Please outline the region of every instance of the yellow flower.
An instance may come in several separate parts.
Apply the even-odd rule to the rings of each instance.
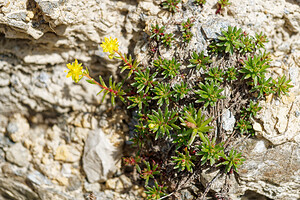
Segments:
[[[100,46],[103,48],[103,52],[108,52],[110,53],[109,58],[112,59],[115,52],[118,51],[119,44],[118,43],[117,38],[113,39],[110,36],[109,40],[106,36],[105,38],[105,42],[103,42]]]
[[[75,60],[76,61],[71,64],[69,63],[68,62],[67,66],[69,70],[69,71],[66,77],[67,77],[67,78],[72,76],[72,78],[76,83],[83,77],[83,73],[82,71],[83,67],[81,67],[82,63],[77,64],[79,63],[78,62],[76,58]],[[68,70],[64,71],[67,72],[67,71]]]

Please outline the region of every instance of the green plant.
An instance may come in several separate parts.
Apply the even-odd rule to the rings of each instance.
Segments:
[[[206,4],[206,0],[194,0],[194,4],[199,5],[197,6],[201,6],[204,7],[202,6]]]
[[[205,84],[201,83],[199,83],[199,87],[200,89],[195,91],[195,93],[199,95],[197,101],[196,99],[196,103],[199,103],[204,102],[204,107],[207,107],[209,104],[212,108],[214,106],[216,102],[220,99],[225,99],[226,97],[220,94],[224,89],[223,89],[219,87],[220,85],[214,82],[207,82],[206,80]]]
[[[207,80],[213,82],[218,82],[222,83],[223,82],[224,72],[220,69],[217,67],[213,67],[215,68],[210,68],[206,74],[205,80]]]
[[[120,83],[114,82],[110,79],[106,86],[101,76],[99,82],[90,77],[88,70],[77,62],[67,65],[70,71],[67,76],[72,78],[77,84],[82,78],[87,78],[89,83],[96,84],[100,87],[103,94],[111,94],[114,98],[119,97],[118,107],[122,107],[121,102],[129,109],[128,115],[133,116],[132,122],[134,130],[130,129],[129,138],[137,152],[129,152],[129,158],[124,159],[124,163],[135,166],[136,170],[133,175],[138,172],[141,178],[145,180],[147,199],[154,199],[166,198],[179,192],[183,173],[188,176],[190,182],[200,172],[209,167],[218,168],[224,168],[226,173],[237,171],[245,159],[233,148],[228,152],[226,147],[232,147],[237,137],[247,137],[242,134],[255,134],[250,121],[261,109],[258,103],[266,94],[275,93],[279,95],[286,94],[292,86],[285,76],[279,77],[276,81],[271,78],[266,79],[266,74],[270,57],[266,51],[262,52],[261,49],[267,40],[262,33],[255,37],[249,36],[236,27],[228,27],[217,40],[212,42],[207,57],[203,51],[199,53],[193,52],[182,42],[175,43],[180,51],[175,51],[174,56],[170,60],[159,58],[160,52],[152,53],[153,48],[158,49],[159,45],[171,45],[172,40],[165,39],[165,27],[152,26],[149,47],[149,51],[145,51],[147,59],[140,63],[132,59],[130,55],[126,55],[119,52],[117,39],[106,38],[101,46],[110,59],[114,58],[122,60],[124,64],[121,68],[121,73],[127,73]],[[237,121],[235,129],[229,138],[226,131],[220,124],[220,117],[224,111],[224,107],[232,109],[243,107],[235,112]],[[181,33],[188,34],[193,25],[192,20],[188,20],[182,23]],[[170,193],[166,197],[167,187],[157,184],[163,181],[167,185],[176,185],[180,187],[168,188]],[[222,95],[225,88],[228,99],[218,102],[226,97]],[[228,98],[235,95],[237,90],[239,93],[238,98]],[[192,59],[185,60],[190,54]],[[185,171],[178,174],[178,170]],[[254,92],[252,96],[247,93]],[[170,48],[162,48],[167,51]],[[230,62],[230,68],[226,67]]]
[[[266,35],[264,34],[262,33],[264,32],[260,32],[260,34],[256,33],[255,36],[255,41],[256,39],[255,43],[257,47],[257,49],[262,48],[264,49],[265,47],[265,43],[269,42]]]
[[[284,74],[282,77],[278,77],[277,80],[278,81],[272,80],[273,85],[272,86],[272,90],[277,94],[275,95],[281,96],[281,94],[288,95],[289,89],[293,87],[293,85],[289,84],[291,82],[290,78],[289,80],[286,80],[286,76]]]
[[[141,178],[145,179],[145,186],[147,186],[150,178],[154,178],[154,175],[159,175],[160,173],[158,166],[159,165],[154,162],[152,164],[152,168],[149,162],[144,160],[143,162],[146,166],[146,168],[144,168],[141,172]]]
[[[168,60],[166,59],[162,60],[162,58],[159,58],[159,60],[155,60],[153,63],[153,64],[157,69],[162,70],[163,70],[162,75],[164,75],[164,78],[170,77],[168,78],[174,78],[178,73],[179,75],[180,63],[175,60],[175,58],[172,58],[172,60]]]
[[[242,54],[246,54],[248,52],[252,52],[254,51],[256,46],[255,47],[254,39],[253,37],[248,35],[245,33],[244,33],[241,38],[241,42],[243,45],[241,47],[240,51]]]
[[[241,48],[239,47],[243,47],[243,43],[241,41],[242,33],[242,29],[235,27],[228,26],[228,30],[227,31],[223,30],[221,31],[223,35],[218,37],[218,41],[214,41],[210,46],[210,47],[212,50],[212,52],[222,52],[233,54],[235,49],[238,50]]]
[[[174,169],[178,169],[180,171],[184,171],[186,169],[190,172],[192,173],[193,171],[193,167],[195,166],[193,162],[191,161],[195,159],[195,157],[193,156],[191,156],[187,148],[184,148],[184,150],[185,154],[180,152],[176,151],[176,154],[179,156],[174,156],[170,157],[174,160],[171,162],[176,163]]]
[[[249,120],[248,119],[244,119],[242,118],[237,122],[236,129],[238,129],[239,130],[241,134],[249,133],[252,129],[252,126]]]
[[[190,30],[193,25],[194,25],[190,19],[189,17],[187,20],[187,21],[182,23],[181,26],[182,24],[182,30],[181,28],[182,33],[183,41],[189,43],[191,40],[193,36],[192,32]]]
[[[170,47],[171,46],[171,42],[175,39],[174,36],[174,34],[170,33],[169,34],[165,34],[162,38],[162,42],[166,47]]]
[[[168,0],[162,3],[164,9],[168,9],[167,10],[174,13],[177,12],[178,8],[178,4],[182,1],[180,0]]]
[[[226,75],[226,80],[230,82],[233,81],[237,80],[237,71],[235,67],[230,67],[230,69],[229,67],[225,73]]]
[[[223,159],[225,160],[220,163],[216,165],[218,166],[225,165],[225,171],[228,173],[234,170],[236,172],[237,172],[239,167],[242,165],[245,160],[246,159],[242,157],[241,153],[237,153],[237,151],[233,149],[232,148],[227,157],[224,153],[222,156]]]
[[[189,17],[186,22],[183,22],[181,23],[182,27],[182,32],[185,32],[190,30],[194,25],[190,19]]]
[[[191,40],[193,36],[193,34],[189,31],[184,32],[182,33],[183,41],[189,43]]]
[[[146,93],[148,92],[150,88],[151,88],[157,84],[157,81],[155,81],[155,78],[158,73],[159,72],[154,72],[151,76],[150,73],[150,69],[148,66],[145,71],[141,71],[139,68],[135,73],[135,77],[134,78],[135,82],[131,84],[132,86],[137,88],[137,93],[142,93],[140,92]]]
[[[250,103],[247,108],[241,111],[242,115],[242,117],[246,117],[246,119],[255,117],[257,115],[257,111],[258,112],[263,108],[259,106],[259,103],[255,103],[254,101],[250,100]]]
[[[154,186],[152,187],[147,186],[146,189],[148,190],[144,192],[147,194],[147,199],[151,199],[156,200],[161,199],[161,197],[166,195],[165,191],[167,188],[166,186],[158,185],[157,181],[155,180]]]
[[[266,95],[268,95],[272,93],[274,93],[274,91],[272,89],[272,82],[271,84],[272,78],[267,79],[263,77],[264,78],[260,78],[258,79],[258,83],[257,85],[252,87],[251,92],[258,92],[258,98],[262,97]],[[253,84],[251,83],[251,85],[255,85]]]
[[[173,96],[175,97],[176,101],[179,101],[179,99],[183,99],[188,93],[188,92],[192,90],[187,87],[187,83],[183,82],[180,83],[182,84],[177,84],[173,86],[174,93]]]
[[[217,3],[217,9],[216,14],[219,14],[222,10],[222,9],[226,8],[224,7],[232,4],[228,1],[230,0],[219,0]]]
[[[267,70],[270,66],[268,64],[267,60],[262,59],[262,57],[260,56],[254,55],[253,57],[248,55],[247,60],[244,61],[242,69],[239,70],[239,72],[244,74],[243,79],[246,79],[251,78],[253,81],[255,87],[258,83],[259,78],[260,79],[264,79],[264,76],[267,71],[266,68]]]
[[[152,90],[155,95],[154,96],[152,99],[154,100],[158,99],[157,104],[159,107],[163,105],[164,103],[168,105],[174,91],[171,91],[171,88],[169,83],[158,83]]]
[[[164,36],[165,26],[159,27],[156,23],[156,26],[152,25],[151,26],[151,34],[150,38],[155,38],[157,42],[158,41],[161,41],[162,37]]]
[[[194,141],[197,135],[198,134],[200,138],[204,138],[203,133],[208,132],[214,127],[208,126],[208,125],[211,121],[211,119],[205,119],[205,115],[202,114],[202,110],[200,108],[197,113],[196,109],[192,106],[190,105],[188,108],[184,108],[183,118],[179,118],[182,123],[180,124],[186,128],[183,132],[182,134],[184,135],[188,135],[189,137],[188,145],[190,146]]]
[[[152,98],[148,96],[142,91],[140,94],[137,94],[133,96],[128,97],[128,100],[132,102],[132,104],[131,104],[126,108],[128,109],[135,108],[133,107],[138,106],[139,110],[141,110],[143,106],[143,104],[146,106],[148,106],[148,101]]]
[[[215,137],[210,141],[208,137],[206,136],[204,136],[204,140],[202,140],[201,147],[199,144],[198,148],[200,151],[195,155],[199,155],[202,156],[201,161],[201,165],[203,165],[207,162],[209,161],[210,166],[214,165],[224,153],[223,152],[223,143],[216,144],[216,137]]]
[[[205,71],[206,67],[206,65],[212,62],[213,61],[211,61],[209,56],[204,56],[204,51],[203,51],[199,54],[198,54],[195,52],[193,52],[192,57],[193,58],[189,60],[190,64],[191,65],[188,65],[189,68],[194,67],[196,67],[197,70],[200,70],[202,67]]]
[[[164,136],[166,132],[169,138],[170,136],[170,130],[176,129],[180,129],[180,127],[175,124],[175,123],[178,118],[178,117],[174,111],[169,111],[168,108],[167,106],[165,109],[164,115],[159,107],[158,112],[154,111],[156,110],[152,110],[153,115],[149,115],[148,126],[150,130],[154,133],[156,133],[155,139],[158,139],[159,136]]]
[[[123,97],[121,96],[125,94],[125,93],[122,89],[122,83],[120,83],[112,82],[112,76],[110,76],[109,81],[109,87],[107,87],[107,86],[103,80],[101,76],[99,76],[99,78],[102,89],[101,91],[96,94],[98,95],[103,92],[104,94],[102,98],[102,103],[109,92],[111,96],[111,104],[114,105],[115,103],[115,97],[118,96],[124,101]],[[94,80],[93,79],[91,80],[87,80],[89,83],[94,84],[95,84]]]

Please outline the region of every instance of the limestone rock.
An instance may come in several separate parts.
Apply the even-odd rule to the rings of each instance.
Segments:
[[[75,148],[71,146],[67,145],[60,145],[56,150],[54,159],[59,161],[70,162],[75,162],[79,160],[81,155],[81,153]]]
[[[0,197],[2,196],[6,198],[4,199],[12,199],[25,200],[29,199],[34,200],[38,200],[40,199],[36,193],[30,188],[26,185],[15,180],[10,179],[8,178],[4,178],[0,177]]]
[[[222,125],[224,130],[228,131],[232,131],[234,127],[235,123],[236,119],[235,121],[234,115],[229,111],[231,110],[226,109],[228,110],[225,110],[223,115],[222,116]]]
[[[31,156],[29,151],[20,143],[17,143],[13,145],[6,151],[6,159],[12,163],[13,163],[21,167],[27,167],[29,164],[30,159],[31,161]]]
[[[21,114],[17,113],[11,119],[7,126],[7,132],[10,139],[15,142],[19,142],[26,137],[29,133],[29,127],[30,129],[27,119],[24,118]]]
[[[50,185],[52,184],[50,180],[38,171],[36,171],[36,170],[28,174],[27,179],[32,183],[39,185]]]
[[[84,149],[83,159],[83,168],[89,182],[102,181],[100,182],[106,181],[108,177],[109,177],[117,170],[116,163],[120,157],[120,151],[111,144],[108,138],[101,129],[99,129],[90,132],[86,141]]]

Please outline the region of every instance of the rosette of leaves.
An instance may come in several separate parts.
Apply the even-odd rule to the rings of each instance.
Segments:
[[[228,174],[231,170],[235,170],[233,171],[238,172],[238,168],[242,165],[245,160],[245,158],[243,158],[241,153],[237,153],[237,151],[233,149],[232,148],[227,157],[224,153],[222,156],[222,157],[224,160],[224,161],[218,164],[217,167],[223,165],[225,165],[225,170]]]
[[[246,79],[251,78],[253,81],[255,87],[258,83],[258,79],[262,79],[266,76],[264,76],[267,71],[266,68],[267,70],[270,66],[268,64],[267,60],[261,58],[263,57],[255,55],[253,57],[248,55],[247,60],[244,61],[243,66],[239,71],[239,72],[244,74],[243,79]]]
[[[170,47],[171,46],[171,42],[175,39],[174,36],[174,34],[170,33],[166,34],[162,37],[162,43],[166,46]]]
[[[234,27],[228,26],[228,30],[226,31],[223,30],[221,31],[223,35],[218,37],[218,40],[212,43],[213,44],[209,46],[214,49],[213,52],[221,52],[230,53],[231,56],[236,48],[236,50],[239,50],[243,45],[243,44],[240,39],[241,39],[242,35],[242,30],[241,28],[237,29],[237,27]]]
[[[190,30],[194,24],[191,22],[190,18],[188,18],[186,22],[184,22],[180,25],[182,25],[182,32],[185,32]]]
[[[168,9],[167,10],[174,13],[177,12],[178,7],[177,5],[182,1],[180,0],[168,0],[162,3],[164,9]]]
[[[158,83],[152,90],[153,94],[154,92],[154,98],[153,96],[152,100],[158,100],[157,103],[157,104],[159,107],[163,105],[164,103],[168,105],[169,103],[169,101],[172,96],[174,92],[175,91],[171,91],[171,87],[169,83]]]
[[[194,67],[196,67],[197,70],[200,70],[202,67],[205,71],[206,69],[206,65],[212,62],[213,61],[211,61],[209,56],[204,56],[204,51],[201,51],[200,55],[195,52],[192,53],[192,59],[189,60],[190,64],[191,65],[188,65],[189,68]]]
[[[189,43],[191,40],[193,36],[192,32],[188,31],[186,31],[182,33],[183,41]]]
[[[220,69],[217,67],[213,67],[215,68],[210,68],[206,74],[207,77],[204,79],[206,80],[214,82],[221,82],[219,83],[223,82],[224,72]]]
[[[155,179],[154,186],[152,187],[147,186],[146,189],[148,190],[144,192],[147,194],[147,199],[157,200],[166,195],[165,191],[167,188],[166,186],[158,185],[158,183]]]
[[[173,95],[178,102],[179,100],[184,98],[188,93],[191,89],[187,88],[187,83],[185,82],[181,82],[181,84],[175,84],[173,87],[174,93]]]
[[[156,24],[156,26],[151,25],[151,34],[150,38],[154,38],[157,40],[155,41],[160,41],[164,35],[165,26],[164,28],[164,26],[160,27]]]
[[[250,118],[254,118],[257,114],[257,112],[258,112],[263,108],[259,106],[259,103],[255,103],[254,101],[250,100],[250,103],[247,108],[242,110],[241,112],[241,116],[246,118],[246,119]]]
[[[256,33],[255,36],[255,44],[257,48],[257,49],[262,48],[264,49],[265,47],[265,43],[269,42],[266,35],[264,34],[263,33],[263,32],[258,33],[260,34]]]
[[[196,103],[199,103],[204,102],[204,107],[208,107],[209,104],[211,107],[215,106],[215,103],[220,99],[225,99],[226,97],[220,94],[224,89],[222,87],[220,90],[220,86],[218,83],[211,81],[212,82],[207,82],[206,80],[205,84],[201,83],[198,84],[198,85],[200,89],[195,91],[195,93],[199,95],[197,98]]]
[[[284,74],[282,77],[278,77],[277,81],[273,80],[272,81],[273,85],[272,86],[272,90],[279,96],[281,96],[281,94],[287,95],[288,96],[289,89],[293,87],[293,85],[289,84],[291,82],[290,78],[289,80],[286,80],[286,76]]]
[[[228,1],[230,0],[219,0],[217,3],[217,8],[218,8],[216,12],[216,14],[220,13],[222,9],[223,10],[225,7],[226,6],[230,5],[232,4]]]
[[[205,119],[205,115],[203,113],[202,115],[202,110],[200,108],[197,112],[196,109],[191,106],[189,107],[184,109],[183,117],[181,118],[179,118],[182,123],[180,124],[186,128],[182,134],[185,135],[189,135],[188,147],[189,146],[194,142],[194,141],[197,135],[198,134],[201,139],[204,137],[202,133],[209,132],[213,127],[207,125],[211,122],[211,118],[207,119]]]
[[[159,175],[160,173],[160,172],[158,168],[158,163],[157,165],[154,161],[152,164],[152,168],[149,162],[144,160],[145,161],[143,161],[146,166],[146,168],[144,168],[141,172],[141,178],[145,179],[145,186],[147,186],[150,178],[154,178],[154,175]]]
[[[152,110],[152,114],[148,116],[148,126],[151,132],[156,133],[155,140],[157,140],[159,136],[164,136],[166,133],[169,138],[170,136],[170,131],[174,129],[180,129],[180,127],[176,125],[176,120],[177,122],[178,117],[177,113],[174,111],[169,111],[168,108],[166,106],[164,114],[159,107],[158,112],[154,111],[156,110]]]
[[[245,35],[241,37],[241,41],[243,45],[240,50],[241,53],[244,54],[248,52],[253,52],[255,49],[254,38],[248,35]]]
[[[162,75],[164,75],[164,78],[171,77],[169,78],[174,78],[178,73],[179,75],[180,63],[175,60],[175,58],[172,58],[172,60],[168,60],[166,59],[162,60],[161,56],[159,59],[154,61],[153,64],[156,67],[161,70],[162,70]]]
[[[192,173],[193,171],[193,167],[195,166],[193,162],[191,161],[195,159],[195,156],[190,155],[190,154],[187,148],[184,148],[184,152],[186,153],[180,153],[179,151],[175,151],[177,155],[178,156],[172,156],[172,162],[176,164],[174,168],[174,169],[178,169],[180,171],[184,171],[186,169],[190,172]]]
[[[148,106],[148,101],[152,98],[146,94],[142,91],[142,92],[138,94],[133,96],[129,96],[128,99],[128,100],[132,102],[127,108],[128,109],[135,108],[133,107],[138,106],[140,112],[142,110],[143,104],[146,106]]]
[[[216,144],[216,137],[213,138],[211,142],[208,137],[204,135],[204,141],[202,140],[201,146],[197,146],[200,151],[195,154],[198,155],[202,156],[201,161],[201,165],[203,165],[207,162],[209,162],[210,166],[214,165],[217,162],[224,152],[223,151],[223,143]]]
[[[252,131],[252,127],[251,123],[248,119],[242,118],[237,122],[236,128],[234,129],[238,129],[242,135],[243,134],[248,133]]]
[[[137,88],[137,93],[141,93],[143,90],[146,94],[149,90],[151,88],[158,83],[157,82],[156,80],[155,82],[155,78],[158,73],[158,72],[153,73],[150,77],[150,69],[148,66],[145,71],[141,71],[139,68],[135,73],[135,77],[134,78],[135,82],[131,84],[132,86]]]
[[[237,72],[235,67],[230,67],[230,69],[229,67],[225,73],[226,75],[226,80],[230,82],[233,81],[237,80]]]
[[[272,93],[274,93],[274,91],[272,89],[272,78],[266,79],[264,76],[263,78],[259,78],[258,81],[258,83],[255,87],[254,85],[250,91],[251,92],[258,92],[258,98],[265,96],[263,95],[268,95]],[[251,84],[253,85],[252,82]]]

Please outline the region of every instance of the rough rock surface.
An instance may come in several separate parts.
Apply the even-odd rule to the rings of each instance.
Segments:
[[[160,6],[161,0],[157,1],[141,0],[137,1],[83,0],[0,0],[0,199],[85,199],[84,192],[94,192],[98,199],[139,199],[142,192],[116,170],[113,178],[106,177],[111,169],[104,165],[103,171],[97,171],[97,179],[89,178],[89,171],[81,172],[84,151],[89,131],[103,129],[103,137],[108,138],[114,148],[121,149],[125,139],[124,133],[129,129],[123,122],[127,118],[121,110],[110,110],[109,102],[99,105],[101,98],[95,95],[100,90],[92,85],[81,83],[75,84],[69,79],[65,78],[65,64],[77,59],[90,69],[92,76],[102,75],[106,77],[110,74],[116,75],[119,63],[108,59],[106,55],[99,50],[99,45],[105,35],[119,38],[121,52],[135,54],[140,61],[146,61],[143,56],[147,48],[149,30],[152,24],[166,22],[171,19],[180,23],[182,19],[197,16],[193,30],[194,36],[189,49],[203,50],[207,44],[206,39],[215,37],[220,28],[230,25],[237,25],[251,34],[262,31],[267,34],[270,41],[266,48],[272,52],[273,60],[269,76],[286,75],[291,78],[294,86],[289,97],[275,99],[271,96],[264,102],[260,102],[263,109],[253,122],[258,138],[254,140],[247,140],[240,145],[247,159],[240,173],[241,180],[239,185],[231,179],[234,186],[230,192],[233,199],[299,199],[300,177],[299,149],[300,143],[300,79],[299,75],[300,59],[300,2],[296,0],[235,0],[227,7],[222,15],[215,15],[215,5],[217,0],[208,1],[203,8],[195,6],[192,0],[183,1],[179,6],[187,8],[182,15],[178,13],[173,16],[168,12],[162,10]],[[162,48],[163,57],[168,58],[176,51]],[[183,190],[182,199],[191,199],[190,190]],[[204,184],[211,180],[209,172],[201,181]],[[87,179],[92,182],[98,180],[107,180],[106,183],[88,183]],[[25,162],[17,158],[23,154],[27,158]],[[106,152],[97,145],[96,152]],[[116,192],[131,189],[128,193],[121,194]],[[110,157],[110,161],[116,161],[119,159]],[[99,159],[98,166],[104,164]],[[219,191],[217,185],[213,191]],[[177,30],[174,26],[170,31]]]
[[[121,150],[114,147],[110,142],[101,129],[99,129],[89,133],[88,137],[85,143],[84,151],[82,160],[83,164],[83,168],[86,174],[88,181],[92,183],[98,181],[102,182],[106,181],[108,177],[110,177],[115,173],[117,168],[116,163],[120,158],[121,154]]]

